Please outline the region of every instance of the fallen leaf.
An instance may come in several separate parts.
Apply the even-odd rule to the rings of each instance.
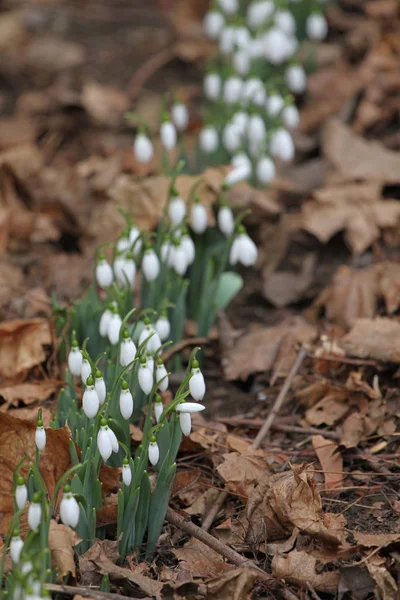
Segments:
[[[217,470],[230,490],[239,494],[247,496],[251,491],[260,479],[265,477],[268,472],[268,466],[266,460],[266,456],[263,450],[250,448],[247,452],[240,454],[234,452],[228,453],[223,455],[223,460],[222,464],[218,465]]]
[[[64,577],[70,574],[74,579],[76,576],[76,570],[74,558],[74,552],[73,547],[80,541],[79,538],[74,530],[67,526],[57,522],[52,519],[50,523],[48,547],[51,552],[52,568],[57,569],[57,582],[62,583]]]
[[[89,81],[84,84],[82,91],[82,104],[85,109],[93,119],[101,124],[111,126],[119,126],[125,112],[129,107],[130,101],[128,95],[121,90],[109,86],[105,86],[93,81]]]
[[[97,567],[96,561],[101,559],[101,556],[107,556],[115,564],[119,558],[119,552],[118,550],[119,540],[102,540],[96,539],[94,543],[84,554],[79,557],[79,570],[81,574],[81,585],[88,587],[91,586],[99,586],[101,582],[101,576]]]
[[[385,566],[385,559],[375,554],[375,555],[368,559],[366,562],[367,567],[370,574],[376,583],[380,597],[384,600],[392,600],[398,595],[398,587],[394,579]]]
[[[7,165],[17,177],[23,180],[38,173],[43,166],[44,162],[44,156],[37,146],[33,144],[21,144],[0,153],[0,165]]]
[[[36,426],[35,422],[15,418],[6,413],[0,412],[0,454],[3,458],[0,464],[0,513],[2,517],[0,521],[0,533],[5,533],[10,519],[14,513],[13,488],[13,474],[17,464],[26,456],[34,462],[36,453],[35,434]],[[69,447],[70,433],[67,427],[55,430],[50,428],[46,429],[46,446],[40,457],[40,470],[50,497],[56,484],[59,479],[71,465],[71,459]],[[25,477],[29,466],[29,460],[22,465],[21,472]]]
[[[382,548],[400,540],[400,532],[394,533],[384,533],[380,534],[370,533],[366,533],[359,531],[351,531],[357,543],[361,546],[368,547],[368,548],[375,547],[382,547]]]
[[[12,380],[18,376],[21,377],[33,367],[43,362],[47,356],[43,346],[50,345],[52,340],[49,323],[46,319],[35,318],[37,319],[7,321],[0,324],[0,376],[7,380]]]
[[[63,382],[57,381],[48,380],[40,382],[24,383],[8,386],[0,387],[0,397],[2,397],[8,405],[18,406],[18,403],[21,402],[26,405],[36,402],[42,402],[58,391],[63,386]]]
[[[250,592],[257,578],[257,574],[256,572],[246,568],[238,568],[206,582],[207,588],[207,597],[211,600],[250,600]]]
[[[304,551],[294,549],[286,555],[275,554],[271,566],[273,575],[278,578],[302,587],[307,588],[307,582],[318,591],[329,593],[335,593],[340,579],[340,574],[338,570],[331,571],[317,572],[317,559]]]
[[[283,271],[272,273],[268,272],[263,274],[263,296],[276,307],[284,307],[297,302],[302,299],[309,290],[314,278],[316,259],[316,255],[311,253],[304,256],[302,260],[300,272],[296,273],[287,271]]]
[[[389,362],[400,363],[400,323],[392,319],[386,318],[382,318],[368,319],[364,318],[355,320],[354,325],[348,334],[340,340],[340,344],[345,351],[347,356],[353,356],[366,359],[373,359],[385,362]]]
[[[210,578],[218,576],[222,572],[227,571],[231,571],[234,567],[224,561],[223,557],[211,548],[195,538],[191,538],[182,548],[173,549],[173,553],[182,564],[182,567],[189,573],[191,577],[195,577]]]
[[[33,38],[25,52],[24,59],[27,67],[35,71],[39,70],[54,73],[77,66],[83,63],[85,59],[85,51],[83,46],[74,42],[63,40],[60,36],[44,35]]]
[[[201,474],[200,469],[195,469],[193,470],[178,471],[175,476],[172,487],[171,492],[171,497],[179,496],[185,492],[196,484]]]
[[[373,593],[374,587],[374,582],[365,567],[361,566],[349,566],[347,567],[340,567],[341,578],[339,584],[339,594],[349,591],[351,592],[355,600],[365,600],[369,595]]]
[[[320,435],[315,435],[311,437],[313,446],[324,473],[325,489],[331,489],[343,485],[343,460],[341,455],[338,451],[338,445]]]
[[[38,411],[38,407],[32,407],[28,408],[24,408],[10,409],[6,413],[15,418],[24,420],[33,421],[35,424],[37,421]],[[49,428],[54,415],[52,413],[47,407],[42,407],[42,420],[45,428]],[[4,408],[5,405],[3,405],[0,410]]]

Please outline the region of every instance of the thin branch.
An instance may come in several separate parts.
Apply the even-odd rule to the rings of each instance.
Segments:
[[[126,600],[126,596],[123,596],[119,594],[104,592],[91,588],[78,587],[66,585],[50,584],[46,584],[44,588],[51,592],[62,593],[69,596],[73,597],[78,594],[84,598],[89,598],[95,600]],[[144,600],[151,600],[149,597],[141,599]]]

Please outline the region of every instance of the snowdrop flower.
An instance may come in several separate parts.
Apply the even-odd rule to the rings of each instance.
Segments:
[[[274,19],[276,26],[288,36],[292,36],[296,30],[296,22],[291,12],[287,11],[279,11],[275,13]]]
[[[168,388],[169,381],[168,374],[168,373],[163,362],[161,358],[159,358],[157,362],[156,373],[156,381],[158,385],[158,389],[159,389],[163,392],[165,392]]]
[[[231,163],[232,167],[237,168],[244,165],[245,166],[249,169],[251,170],[252,166],[251,160],[249,158],[244,152],[239,152],[232,158]]]
[[[122,471],[122,479],[125,486],[129,487],[131,483],[132,479],[132,473],[128,458],[124,458],[123,460]]]
[[[207,228],[208,220],[207,212],[204,206],[200,203],[200,199],[197,195],[191,207],[190,214],[189,222],[191,227],[195,233],[199,235],[205,232]]]
[[[234,152],[240,147],[241,143],[241,136],[240,131],[231,121],[223,128],[222,139],[223,145],[226,150],[230,153]]]
[[[190,402],[186,402],[184,401],[176,406],[176,411],[179,412],[181,430],[184,435],[189,436],[191,432],[191,413],[203,411],[206,407],[200,403]]]
[[[234,114],[232,118],[232,122],[237,128],[242,136],[244,135],[247,129],[248,124],[249,120],[249,114],[243,111],[239,111]]]
[[[283,98],[279,94],[273,93],[267,99],[266,104],[266,108],[269,116],[273,117],[277,117],[281,112],[285,104]]]
[[[151,324],[150,320],[146,317],[144,320],[144,327],[139,337],[139,346],[141,346],[146,339],[149,338],[146,344],[146,348],[150,353],[154,353],[158,351],[161,345],[162,345],[160,337],[155,328]]]
[[[251,168],[247,165],[243,164],[238,167],[233,168],[225,177],[225,184],[228,186],[232,186],[242,181],[249,179],[251,175]]]
[[[180,240],[176,238],[173,243],[171,255],[171,265],[172,267],[178,275],[183,276],[187,270],[188,264],[188,257],[182,244]]]
[[[147,350],[146,355],[147,365],[151,373],[154,374],[154,358],[152,354],[150,354]]]
[[[150,162],[153,157],[154,152],[152,143],[148,136],[144,133],[139,133],[136,137],[134,143],[134,154],[137,161],[141,163],[146,163]]]
[[[174,124],[167,118],[162,122],[160,129],[160,136],[161,142],[165,150],[169,151],[176,147],[177,141],[177,133]]]
[[[158,423],[162,414],[163,410],[163,405],[161,397],[158,394],[155,399],[154,407],[154,411],[155,415],[156,423]]]
[[[204,79],[203,85],[205,96],[210,100],[214,101],[218,99],[221,93],[222,84],[220,76],[216,73],[207,73]]]
[[[261,58],[264,56],[264,41],[262,36],[258,36],[258,37],[252,39],[250,42],[248,50],[249,54],[252,59],[256,59]]]
[[[28,493],[27,488],[25,484],[24,478],[22,476],[18,476],[17,481],[17,483],[15,491],[15,499],[18,510],[21,510],[25,505],[28,497]]]
[[[198,361],[194,360],[192,364],[191,375],[189,382],[189,389],[192,396],[196,401],[201,401],[204,397],[206,389],[204,377],[200,370]]]
[[[43,421],[39,418],[37,422],[37,427],[35,433],[35,440],[36,446],[39,451],[43,451],[45,449],[46,443],[46,432],[43,425]]]
[[[42,508],[40,502],[40,496],[37,492],[33,496],[32,501],[28,509],[28,525],[32,531],[36,531],[40,525],[42,514]]]
[[[114,305],[113,304],[109,304],[105,311],[103,313],[100,319],[99,330],[100,336],[102,337],[106,337],[110,320],[112,319]]]
[[[234,53],[232,61],[235,69],[238,74],[244,77],[249,73],[251,60],[249,52],[245,49],[241,49]]]
[[[281,116],[284,125],[289,129],[293,129],[297,127],[300,121],[299,112],[296,106],[292,105],[287,105],[283,110]]]
[[[150,463],[154,466],[158,463],[159,459],[159,449],[155,436],[151,436],[148,450],[148,454]]]
[[[83,359],[82,363],[81,372],[81,377],[82,381],[86,386],[88,377],[91,375],[91,366],[88,360],[87,359]]]
[[[250,116],[247,130],[247,134],[250,144],[259,146],[265,139],[266,134],[266,130],[265,123],[260,114],[254,114]]]
[[[134,404],[132,395],[129,389],[128,382],[123,379],[121,386],[121,390],[119,399],[119,403],[120,411],[122,416],[125,420],[129,420],[133,412]]]
[[[167,312],[163,310],[160,316],[155,323],[154,327],[159,336],[159,337],[162,342],[166,341],[169,337],[171,331],[171,327],[170,322],[167,316]]]
[[[154,281],[158,277],[160,270],[160,265],[159,260],[152,247],[147,245],[142,262],[142,268],[143,274],[145,278],[148,282]]]
[[[116,279],[118,286],[122,288],[128,286],[133,287],[134,282],[136,273],[136,266],[131,253],[124,255],[118,253],[114,261],[113,266],[114,271]]]
[[[99,287],[103,288],[107,288],[112,284],[113,280],[113,273],[112,269],[110,265],[103,254],[100,254],[98,263],[96,266],[96,280]]]
[[[179,195],[175,188],[172,192],[172,196],[169,203],[168,212],[169,217],[173,226],[176,226],[181,224],[186,214],[186,205],[183,199]]]
[[[274,3],[270,0],[267,0],[259,2],[253,2],[248,6],[247,13],[246,17],[248,26],[252,29],[255,30],[262,26],[267,19],[271,16],[275,8]]]
[[[64,490],[63,497],[60,504],[60,517],[62,522],[69,527],[76,528],[78,524],[79,520],[79,514],[80,512],[79,505],[73,494],[71,493],[71,489],[69,485],[65,485]]]
[[[234,221],[233,214],[229,206],[223,203],[218,210],[217,219],[217,223],[220,230],[226,237],[230,237],[234,230]]]
[[[129,246],[131,249],[133,256],[136,256],[140,251],[142,247],[142,243],[141,234],[140,230],[134,225],[132,225],[129,231]]]
[[[271,155],[275,158],[281,159],[282,161],[287,162],[291,161],[293,159],[295,152],[294,144],[291,136],[289,132],[283,128],[279,128],[278,130],[273,133],[271,138],[270,145],[270,149]]]
[[[168,264],[171,250],[171,243],[169,234],[165,234],[160,248],[160,254],[161,262],[165,264]]]
[[[326,36],[328,32],[328,26],[325,17],[321,14],[314,13],[308,16],[306,23],[306,28],[307,36],[312,40],[319,41],[323,40]]]
[[[130,246],[129,236],[129,232],[125,230],[121,235],[121,236],[117,241],[117,242],[116,246],[118,251],[122,254],[128,251],[128,250]]]
[[[153,371],[149,367],[146,357],[141,357],[140,362],[138,373],[138,377],[139,385],[143,392],[147,395],[151,392],[153,385]]]
[[[285,80],[287,84],[290,91],[297,94],[301,94],[305,91],[307,83],[306,75],[302,66],[300,65],[290,65],[285,71]]]
[[[256,173],[257,179],[260,183],[265,185],[270,183],[275,176],[275,171],[276,173],[274,162],[267,156],[261,156],[257,163],[256,168]]]
[[[238,0],[218,0],[218,2],[221,8],[227,15],[232,16],[236,14],[239,9],[239,5]]]
[[[264,86],[260,78],[255,77],[251,77],[244,82],[242,86],[242,90],[241,94],[244,101],[250,102],[253,98],[257,91],[264,88]]]
[[[189,121],[189,114],[188,110],[186,106],[183,102],[175,102],[171,109],[171,116],[175,126],[178,131],[181,132],[185,131],[188,125]]]
[[[119,449],[119,443],[117,438],[113,430],[109,427],[108,428],[108,434],[111,441],[112,450],[114,453],[118,453]]]
[[[84,392],[82,401],[83,409],[87,417],[91,418],[95,417],[99,409],[100,405],[99,398],[95,389],[92,375],[89,375],[86,381],[86,388]]]
[[[230,264],[234,265],[239,262],[248,267],[255,264],[258,254],[257,247],[248,235],[244,227],[240,224],[238,231],[231,248],[229,260]]]
[[[277,28],[272,28],[264,35],[264,46],[265,58],[274,65],[281,65],[289,56],[291,47],[288,43],[288,38],[282,30]]]
[[[111,438],[109,434],[109,428],[106,419],[102,419],[100,428],[97,437],[97,446],[100,454],[104,462],[107,462],[111,455],[113,450],[112,445]]]
[[[225,23],[225,19],[223,15],[219,12],[215,10],[211,10],[206,13],[203,23],[204,32],[209,39],[214,41],[218,39],[224,27]]]
[[[137,349],[135,344],[129,335],[129,333],[125,330],[123,334],[123,338],[121,343],[120,352],[120,363],[122,367],[128,366],[135,358]],[[130,371],[133,367],[132,363],[129,369]]]
[[[68,368],[72,376],[80,376],[82,367],[83,359],[81,352],[79,348],[77,340],[73,338],[71,345],[71,349],[68,358]]]
[[[236,27],[234,31],[234,42],[235,46],[239,49],[248,49],[251,40],[251,36],[249,31],[245,26]]]
[[[229,56],[233,52],[235,41],[235,28],[231,26],[225,26],[221,32],[219,40],[219,49],[222,55]]]
[[[19,528],[13,531],[13,535],[10,542],[10,553],[12,561],[15,565],[19,562],[21,553],[23,548],[24,544],[20,536]]]
[[[101,371],[97,368],[95,375],[95,389],[99,399],[100,405],[101,407],[104,403],[106,398],[106,386]]]
[[[182,232],[181,245],[183,248],[186,254],[187,260],[188,265],[194,264],[193,263],[195,259],[195,247],[194,243],[192,239],[188,233],[186,227]]]
[[[118,312],[117,308],[114,307],[112,315],[108,324],[107,335],[109,340],[112,345],[117,345],[119,340],[121,325],[122,327],[122,320]]]
[[[262,88],[257,89],[252,99],[253,104],[256,106],[261,107],[259,108],[264,107],[267,97],[267,95],[264,87]]]
[[[227,78],[224,84],[223,93],[223,97],[224,101],[228,104],[232,104],[237,103],[240,99],[243,87],[243,83],[240,77],[234,75]]]
[[[219,143],[218,132],[214,127],[210,125],[202,129],[200,133],[199,140],[201,150],[205,153],[208,154],[214,153],[219,147]]]

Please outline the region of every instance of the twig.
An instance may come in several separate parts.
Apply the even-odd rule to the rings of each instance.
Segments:
[[[202,530],[207,531],[211,526],[215,518],[219,511],[222,507],[228,495],[227,491],[222,490],[219,494],[207,515],[205,517],[202,523],[201,528]]]
[[[90,598],[94,600],[126,600],[126,596],[123,596],[119,594],[104,592],[90,588],[85,588],[66,585],[50,584],[46,584],[45,587],[50,592],[62,593],[73,597],[78,594],[85,598]],[[151,600],[149,597],[141,599],[144,600]]]
[[[307,587],[311,594],[314,600],[321,600],[320,596],[318,595],[312,586],[309,581],[306,581],[306,583]]]
[[[175,44],[164,48],[155,54],[148,60],[142,64],[140,68],[136,71],[134,76],[128,86],[130,92],[131,100],[136,98],[146,82],[161,68],[170,62],[175,56]]]
[[[166,514],[166,520],[184,532],[196,538],[214,550],[233,564],[239,567],[248,568],[257,572],[261,578],[267,581],[272,582],[276,581],[273,577],[260,568],[252,561],[247,559],[210,534],[194,524],[190,519],[188,520],[180,515],[175,511],[169,507]]]

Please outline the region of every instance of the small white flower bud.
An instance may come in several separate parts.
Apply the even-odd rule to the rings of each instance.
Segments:
[[[88,378],[91,374],[91,367],[89,362],[87,359],[83,359],[82,363],[81,372],[81,377],[82,381],[86,386],[86,382]]]
[[[13,535],[10,542],[10,552],[11,558],[13,563],[16,564],[19,562],[21,553],[23,548],[24,544],[19,534],[17,535]]]
[[[109,340],[112,345],[118,344],[121,326],[122,326],[122,319],[118,313],[114,312],[109,322],[107,330],[107,335]]]
[[[201,401],[204,397],[206,389],[204,377],[200,370],[198,360],[194,360],[192,367],[192,372],[191,370],[192,375],[189,381],[189,389],[192,396],[196,401]]]
[[[150,323],[145,321],[145,326],[141,332],[139,339],[139,346],[148,338],[149,338],[146,344],[146,349],[151,353],[156,353],[162,344],[160,337],[156,330]]]
[[[168,318],[165,314],[161,314],[159,318],[157,320],[154,326],[155,329],[158,334],[161,341],[163,342],[167,340],[169,338],[171,330],[171,326]]]
[[[300,65],[290,65],[285,71],[285,79],[287,84],[290,91],[297,94],[301,94],[306,90],[307,82],[306,75],[302,66]]]
[[[206,35],[209,39],[214,41],[218,39],[223,29],[225,24],[225,20],[224,16],[220,13],[214,10],[209,10],[206,14],[204,18],[203,25],[204,31]]]
[[[207,212],[204,206],[198,202],[196,202],[191,206],[190,217],[190,225],[194,232],[199,235],[203,233],[207,229],[208,219]]]
[[[244,227],[240,227],[238,235],[236,236],[231,248],[229,260],[232,265],[237,264],[235,263],[240,262],[246,267],[256,264],[258,254],[257,247],[245,231]]]
[[[215,153],[219,146],[219,139],[217,130],[212,126],[207,126],[200,132],[199,139],[200,147],[203,152],[207,154]]]
[[[172,150],[176,146],[177,142],[177,135],[175,127],[173,123],[169,121],[164,121],[161,125],[160,130],[160,134],[161,142],[164,148],[168,151]]]
[[[160,400],[155,402],[154,405],[154,411],[155,415],[156,423],[158,423],[160,419],[163,412],[163,405],[161,399]]]
[[[105,463],[110,457],[113,451],[111,437],[110,439],[108,425],[101,425],[101,426],[97,436],[97,445],[100,455]],[[102,420],[102,423],[107,422],[104,420]]]
[[[122,367],[125,367],[131,363],[135,358],[137,349],[133,341],[125,331],[127,337],[124,336],[121,343],[120,352],[120,363]],[[130,370],[132,369],[133,365],[131,365],[129,369]]]
[[[23,478],[19,478],[20,483],[17,483],[16,489],[15,492],[15,498],[17,507],[20,511],[25,505],[28,497],[28,493],[27,488],[24,482]]]
[[[91,418],[95,417],[98,411],[100,406],[100,402],[96,391],[94,386],[93,377],[90,375],[87,379],[87,386],[84,392],[83,397],[82,403],[83,409],[87,417]]]
[[[221,8],[227,15],[231,16],[235,15],[238,11],[239,9],[239,5],[238,0],[218,0],[218,2]]]
[[[95,381],[95,390],[97,394],[99,399],[100,405],[101,407],[104,403],[106,398],[106,385],[103,376],[102,376],[100,371],[99,370],[96,374]]]
[[[132,395],[130,391],[127,386],[128,386],[127,382],[124,382],[120,394],[119,401],[120,411],[122,416],[125,420],[129,420],[133,412],[134,404]],[[126,387],[123,387],[125,383]]]
[[[132,479],[132,472],[129,463],[124,463],[122,467],[122,479],[125,486],[129,487],[131,483]]]
[[[118,286],[122,288],[129,286],[129,287],[133,287],[135,279],[136,273],[136,266],[131,254],[126,256],[117,256],[114,262],[113,266],[116,279]]]
[[[156,381],[160,390],[160,391],[165,392],[168,388],[169,382],[168,373],[166,369],[164,364],[160,358],[159,360],[156,369]]]
[[[266,128],[265,123],[262,117],[258,114],[250,115],[247,131],[248,138],[250,143],[256,144],[260,144],[264,142],[266,134]]]
[[[69,527],[76,528],[78,524],[80,511],[78,502],[70,491],[69,486],[65,486],[64,491],[63,497],[60,504],[60,517],[62,522]]]
[[[39,451],[43,451],[45,449],[46,443],[46,432],[42,424],[41,426],[38,425],[35,432],[35,439],[36,447],[37,447]]]
[[[186,214],[186,205],[183,199],[178,195],[176,195],[171,198],[169,205],[168,212],[169,217],[171,221],[172,225],[176,226],[181,224]]]
[[[147,395],[151,392],[153,385],[153,371],[149,368],[148,361],[144,358],[142,358],[138,371],[138,377],[139,385],[143,392]]]
[[[222,135],[222,140],[224,148],[230,153],[234,153],[241,145],[241,134],[239,128],[236,127],[234,123],[230,122],[224,127]]]
[[[190,265],[194,262],[195,258],[195,246],[193,241],[191,237],[186,233],[182,236],[181,241],[181,245],[183,249],[186,254],[187,260],[188,265]]]
[[[234,230],[234,220],[233,215],[231,209],[227,206],[221,206],[218,211],[217,220],[218,226],[220,230],[226,237],[230,237]]]
[[[42,508],[40,503],[38,499],[36,501],[35,498],[36,494],[35,493],[33,500],[30,505],[28,509],[28,525],[32,531],[36,531],[40,525],[42,514]]]
[[[328,32],[328,27],[327,22],[325,18],[322,14],[311,14],[307,19],[306,24],[306,28],[307,36],[312,40],[319,41],[323,40],[326,36]]]
[[[100,317],[99,332],[101,336],[102,337],[106,337],[107,335],[108,326],[113,314],[111,310],[108,307],[102,314],[101,319]]]
[[[242,136],[246,133],[249,121],[249,114],[243,111],[240,111],[235,113],[232,119],[232,123],[236,126]]]
[[[264,55],[267,60],[274,65],[279,65],[286,61],[289,56],[291,50],[291,46],[287,35],[280,29],[275,27],[270,29],[264,36]]]
[[[203,411],[206,407],[198,402],[189,402],[183,401],[185,402],[181,402],[176,408],[177,413],[178,412],[195,413]]]
[[[267,156],[262,156],[258,161],[256,167],[256,172],[257,180],[262,184],[269,184],[275,176],[275,166],[272,160]]]
[[[242,99],[246,102],[251,102],[259,89],[264,89],[263,83],[260,78],[255,77],[251,77],[245,81],[242,87]]]
[[[223,93],[223,97],[224,101],[228,104],[232,104],[237,103],[240,99],[242,93],[243,85],[243,81],[238,76],[232,76],[227,78],[224,84]]]
[[[117,438],[113,430],[109,427],[108,428],[108,434],[111,442],[112,450],[114,453],[118,453],[119,449],[119,443]]]
[[[124,232],[118,240],[116,245],[117,251],[121,253],[122,254],[126,253],[129,250],[130,244],[129,238]]]
[[[153,157],[153,146],[151,141],[145,133],[139,133],[136,137],[134,143],[134,152],[136,160],[141,163],[148,163]]]
[[[216,73],[208,73],[204,78],[203,87],[205,95],[208,99],[214,101],[218,99],[221,93],[222,84],[220,76]]]
[[[186,130],[189,122],[189,113],[186,105],[181,102],[177,102],[172,105],[171,113],[172,119],[178,131],[182,132]]]
[[[148,454],[150,463],[154,466],[158,463],[159,459],[159,448],[155,437],[153,436],[150,441],[148,450]]]
[[[250,178],[252,170],[250,165],[243,164],[238,167],[233,168],[225,177],[225,182],[228,186],[232,186],[242,181]]]
[[[129,246],[132,250],[133,256],[137,256],[140,251],[142,247],[142,241],[140,238],[141,233],[139,229],[134,225],[130,228],[129,235]]]
[[[160,270],[160,264],[158,258],[153,249],[150,248],[145,251],[142,263],[142,268],[143,274],[145,278],[148,282],[153,281],[158,277]]]
[[[179,240],[172,246],[171,253],[171,265],[172,267],[178,275],[183,276],[187,270],[188,264],[188,258],[184,249]]]
[[[288,105],[283,109],[281,117],[284,125],[289,129],[293,129],[297,127],[300,121],[299,112],[296,106],[292,105]]]
[[[180,425],[182,432],[185,436],[189,436],[191,432],[191,417],[190,413],[186,412],[182,412],[179,414],[180,424]]]
[[[68,356],[68,368],[72,376],[80,376],[82,367],[83,359],[80,349],[77,345],[72,344],[70,352]]]
[[[233,51],[235,43],[235,28],[231,26],[227,26],[223,28],[219,37],[219,49],[221,54],[225,56],[231,55]]]
[[[271,16],[274,11],[275,6],[273,0],[266,0],[259,2],[253,2],[249,4],[247,11],[247,24],[251,29],[255,30],[262,26],[267,19]]]
[[[272,134],[270,145],[270,150],[271,154],[274,158],[278,158],[285,162],[289,162],[294,158],[295,150],[293,140],[290,134],[286,129],[280,128]]]
[[[292,36],[296,30],[296,22],[291,12],[287,11],[277,11],[274,17],[275,21],[275,25],[288,36]]]
[[[274,93],[275,94],[271,94],[267,100],[266,105],[267,111],[269,115],[269,116],[274,117],[278,116],[281,112],[284,107],[284,101],[282,97],[278,94]]]
[[[239,49],[233,56],[233,65],[238,74],[242,76],[242,77],[246,76],[249,72],[251,63],[250,55],[247,49]]]
[[[96,267],[96,280],[99,287],[106,288],[112,284],[113,280],[113,273],[112,269],[110,265],[104,257],[101,257]]]

